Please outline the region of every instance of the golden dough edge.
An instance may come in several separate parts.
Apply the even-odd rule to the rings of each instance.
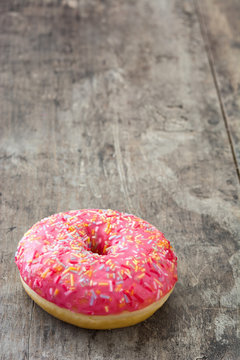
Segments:
[[[64,308],[62,308],[51,302],[43,298],[30,288],[24,281],[20,275],[21,281],[26,292],[31,297],[33,301],[37,303],[40,307],[53,316],[63,321],[82,328],[100,330],[119,328],[131,326],[143,321],[149,317],[161,307],[165,302],[173,291],[174,287],[161,299],[142,309],[131,312],[125,311],[119,314],[107,315],[87,315],[79,313],[76,313]]]

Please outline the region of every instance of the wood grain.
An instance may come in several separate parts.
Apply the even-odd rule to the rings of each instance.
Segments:
[[[238,356],[237,316],[239,305],[237,296],[239,263],[239,192],[237,175],[225,126],[194,3],[189,1],[147,0],[130,1],[66,0],[29,1],[9,0],[0,3],[0,126],[1,206],[0,311],[1,359],[61,360],[146,359],[236,360]],[[179,281],[173,293],[163,308],[147,321],[131,328],[108,331],[93,331],[80,329],[57,320],[33,304],[22,289],[14,259],[14,254],[18,241],[26,230],[39,219],[53,213],[80,208],[109,208],[132,212],[158,226],[173,243],[179,258]]]
[[[240,122],[239,118],[240,106],[240,25],[239,17],[240,9],[240,2],[237,0],[223,1],[225,0],[213,0],[205,1],[198,1],[199,14],[206,45],[208,49],[208,54],[211,65],[216,87],[219,94],[222,111],[226,124],[226,129],[229,133],[229,137],[232,148],[233,157],[235,158],[236,168],[240,181]]]

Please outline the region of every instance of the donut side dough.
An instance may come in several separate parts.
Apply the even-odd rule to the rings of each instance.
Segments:
[[[104,330],[131,326],[143,321],[152,315],[157,310],[163,305],[170,295],[173,290],[173,288],[161,299],[142,309],[131,312],[125,311],[119,314],[107,315],[106,316],[100,315],[87,315],[73,312],[67,309],[59,307],[53,303],[48,301],[40,296],[28,286],[20,276],[23,286],[25,290],[32,299],[34,301],[42,308],[47,312],[57,318],[64,321],[82,328],[93,329],[100,329]]]

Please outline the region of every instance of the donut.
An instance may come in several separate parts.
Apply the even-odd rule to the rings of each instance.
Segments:
[[[145,221],[133,215],[112,210],[90,209],[83,209],[53,215],[43,219],[28,230],[20,241],[15,256],[15,261],[20,273],[20,278],[25,290],[32,299],[47,312],[59,319],[77,326],[90,329],[110,329],[131,326],[146,319],[162,306],[171,293],[177,281],[177,258],[169,242],[157,228]]]

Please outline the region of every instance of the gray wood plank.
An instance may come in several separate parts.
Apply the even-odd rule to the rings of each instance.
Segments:
[[[225,118],[227,131],[228,131],[233,153],[235,160],[239,178],[240,178],[240,122],[239,118],[240,104],[240,23],[239,19],[240,9],[240,2],[237,0],[223,1],[225,0],[213,0],[205,1],[198,1],[199,15],[201,19],[202,29],[204,34],[206,44],[209,50],[209,57],[214,74],[217,89],[219,93],[223,113]]]
[[[237,295],[239,260],[237,245],[239,234],[239,189],[233,160],[194,4],[187,1],[107,1],[22,1],[1,2],[0,29],[0,115],[1,216],[0,269],[1,359],[79,359],[185,359],[237,359],[238,353],[237,313],[239,304]],[[174,292],[164,307],[148,320],[134,327],[110,331],[90,331],[77,328],[54,319],[32,303],[22,289],[13,259],[17,244],[23,233],[37,220],[52,213],[78,208],[109,208],[132,212],[157,226],[173,243],[179,258],[179,281]]]

